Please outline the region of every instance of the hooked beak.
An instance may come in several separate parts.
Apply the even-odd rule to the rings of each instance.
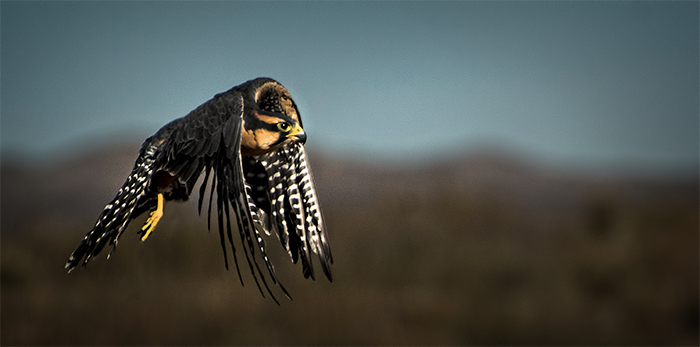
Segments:
[[[304,131],[299,125],[295,125],[292,129],[287,135],[287,138],[305,145],[306,139],[306,135]]]

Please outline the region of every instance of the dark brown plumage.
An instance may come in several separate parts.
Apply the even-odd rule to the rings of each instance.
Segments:
[[[277,279],[274,269],[266,254],[262,233],[275,233],[295,264],[301,258],[303,275],[315,279],[310,253],[315,253],[327,278],[332,281],[330,266],[332,258],[322,217],[304,147],[306,136],[297,107],[286,89],[276,81],[268,78],[259,78],[244,83],[214,97],[185,116],[164,126],[142,144],[135,166],[116,196],[105,208],[94,226],[70,257],[65,267],[70,271],[80,263],[84,266],[107,245],[113,250],[117,245],[120,236],[131,220],[148,211],[151,215],[140,232],[144,241],[154,229],[163,215],[163,200],[187,200],[202,172],[205,178],[199,189],[198,205],[200,214],[209,180],[211,184],[209,195],[208,224],[211,225],[211,208],[215,206],[221,244],[225,263],[228,269],[227,240],[232,250],[237,270],[240,277],[231,222],[236,221],[244,255],[258,287],[263,294],[257,274],[267,291],[274,297],[255,258],[258,252],[266,264],[269,278],[289,296]]]

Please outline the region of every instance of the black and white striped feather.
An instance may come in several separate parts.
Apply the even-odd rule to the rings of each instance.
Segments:
[[[205,175],[199,190],[198,210],[201,214],[205,199],[208,199],[207,224],[211,229],[212,208],[216,211],[216,219],[225,265],[228,270],[228,247],[230,247],[239,277],[238,257],[244,257],[259,290],[264,295],[262,287],[274,298],[257,258],[262,258],[269,279],[289,297],[288,292],[280,283],[267,253],[265,237],[275,233],[295,264],[301,257],[303,276],[315,279],[311,254],[316,254],[326,277],[332,281],[330,266],[332,258],[312,177],[303,144],[294,142],[287,144],[268,154],[252,157],[241,157],[241,133],[248,109],[260,106],[269,111],[279,112],[284,110],[274,92],[261,95],[261,88],[271,85],[287,93],[275,80],[259,78],[235,87],[228,91],[217,95],[185,116],[166,125],[144,142],[132,171],[115,197],[104,209],[92,230],[86,235],[65,266],[69,271],[82,262],[83,266],[107,244],[111,245],[110,254],[129,222],[145,212],[155,210],[158,192],[164,193],[166,200],[187,200],[200,176]],[[164,173],[178,179],[167,192],[159,191],[155,183],[157,175]],[[301,123],[296,106],[286,93],[293,109],[287,108],[295,119]],[[235,220],[238,232],[237,238],[231,225]],[[233,246],[240,241],[241,248]]]
[[[252,159],[256,164],[265,169],[268,181],[268,193],[270,210],[258,215],[264,216],[267,220],[260,220],[259,225],[270,227],[264,229],[268,233],[274,231],[294,262],[301,258],[303,272],[305,277],[315,279],[312,263],[311,252],[318,256],[322,268],[328,279],[332,280],[330,269],[332,257],[326,235],[325,228],[315,189],[311,172],[307,164],[306,155],[303,144],[293,143],[274,152]],[[266,200],[263,206],[267,206]]]

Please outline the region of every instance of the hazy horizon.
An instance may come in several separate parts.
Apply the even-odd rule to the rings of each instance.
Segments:
[[[377,160],[412,161],[486,145],[502,146],[549,164],[600,167],[630,163],[653,170],[670,170],[699,166],[698,2],[191,2],[1,2],[2,117],[0,125],[3,156],[20,156],[30,161],[57,160],[65,153],[98,146],[128,134],[128,141],[141,141],[171,120],[184,115],[219,92],[258,76],[274,77],[287,87],[299,106],[309,135],[309,145],[339,156],[353,156]]]

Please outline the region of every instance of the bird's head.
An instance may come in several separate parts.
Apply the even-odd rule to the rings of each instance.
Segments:
[[[306,135],[303,130],[301,120],[298,109],[287,89],[277,82],[268,78],[259,78],[246,83],[253,91],[247,95],[251,98],[247,99],[243,119],[243,128],[241,146],[241,155],[252,156],[266,154],[288,143],[294,142],[305,143]]]
[[[294,142],[305,143],[306,139],[306,134],[296,120],[284,114],[280,113],[257,110],[251,110],[248,117],[244,120],[241,144],[241,151],[243,156],[252,156],[266,154],[288,143]]]

